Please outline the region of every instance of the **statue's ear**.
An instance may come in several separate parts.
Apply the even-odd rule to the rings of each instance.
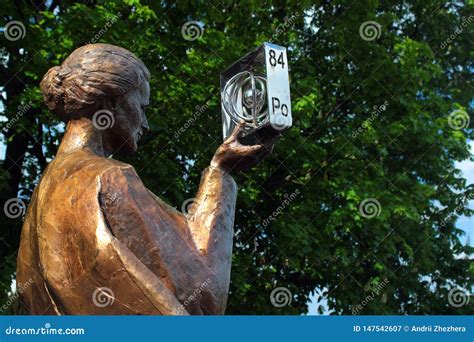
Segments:
[[[105,97],[102,101],[101,106],[102,104],[102,109],[107,109],[105,110],[113,111],[117,108],[118,104],[118,98],[116,97]]]

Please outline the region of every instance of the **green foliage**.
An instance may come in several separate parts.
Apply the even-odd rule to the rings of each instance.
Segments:
[[[382,292],[361,309],[360,314],[451,314],[472,313],[472,306],[456,308],[448,304],[448,292],[452,287],[472,288],[473,280],[472,248],[460,243],[461,231],[456,228],[456,216],[472,214],[464,198],[474,192],[453,164],[469,158],[468,139],[472,137],[472,125],[456,131],[449,126],[448,114],[459,108],[472,118],[472,48],[472,26],[462,26],[473,9],[459,1],[272,1],[263,3],[255,1],[119,1],[101,0],[79,3],[72,1],[32,2],[24,0],[2,3],[0,27],[12,20],[22,21],[26,27],[26,37],[13,42],[2,38],[0,76],[3,87],[4,127],[17,116],[17,107],[31,101],[33,106],[12,124],[5,136],[8,153],[19,150],[26,156],[20,163],[21,179],[15,183],[15,177],[1,180],[7,198],[18,194],[27,201],[45,165],[55,154],[61,133],[58,120],[48,112],[40,97],[39,82],[49,67],[57,65],[76,48],[91,41],[120,45],[136,53],[151,70],[151,103],[148,114],[151,130],[136,156],[122,159],[134,165],[147,187],[178,209],[184,200],[194,196],[201,175],[221,141],[220,120],[219,73],[238,58],[266,40],[289,47],[294,127],[283,135],[272,156],[260,166],[236,177],[239,185],[231,290],[227,314],[299,314],[307,312],[309,298],[316,288],[325,293],[331,312],[348,314],[378,286],[384,285]],[[21,225],[3,217],[1,237],[10,243],[0,254],[2,299],[6,298],[15,264],[4,262],[16,253]],[[277,309],[270,301],[270,292],[277,287],[287,287],[292,293],[292,304]],[[189,20],[197,20],[204,28],[202,37],[194,41],[184,40],[180,27]],[[381,27],[380,38],[365,41],[358,32],[362,23],[375,20]],[[363,217],[358,206],[366,198],[376,199],[381,207],[378,217]],[[262,223],[295,191],[299,195],[267,224]],[[182,134],[175,135],[202,107],[206,109]],[[446,44],[447,39],[461,26],[462,32]],[[25,148],[14,137],[24,137],[29,142]],[[16,169],[3,166],[5,175]],[[386,109],[375,112],[386,102]]]

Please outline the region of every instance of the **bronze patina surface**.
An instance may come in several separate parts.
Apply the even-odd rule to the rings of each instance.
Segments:
[[[17,287],[27,282],[32,284],[21,291],[21,301],[30,314],[155,314],[159,315],[224,314],[230,281],[233,228],[237,188],[231,174],[255,165],[271,152],[275,137],[261,145],[245,146],[239,143],[239,135],[244,128],[241,124],[216,152],[209,167],[204,171],[196,198],[188,213],[184,214],[167,205],[145,187],[132,166],[109,158],[116,153],[132,153],[136,151],[138,139],[150,129],[144,112],[149,99],[149,72],[141,60],[125,49],[107,44],[92,44],[77,49],[59,66],[50,69],[40,83],[48,108],[67,122],[67,128],[55,159],[49,164],[32,196],[23,228],[17,266]],[[105,128],[99,124],[97,113],[107,115],[113,122]]]

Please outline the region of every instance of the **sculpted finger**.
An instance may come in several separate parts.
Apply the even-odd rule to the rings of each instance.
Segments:
[[[232,141],[236,141],[241,132],[243,132],[245,128],[245,121],[242,120],[234,129],[232,133],[229,137],[229,140]]]
[[[249,146],[245,145],[241,145],[239,149],[241,154],[243,155],[247,155],[247,156],[259,153],[265,150],[265,147],[266,146],[258,144],[260,145],[253,145]]]

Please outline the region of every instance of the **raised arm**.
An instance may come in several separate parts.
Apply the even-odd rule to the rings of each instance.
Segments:
[[[271,153],[274,139],[259,145],[248,146],[240,144],[239,137],[245,128],[243,123],[237,126],[229,138],[219,147],[214,156],[209,167],[204,171],[196,198],[187,215],[187,220],[195,245],[201,254],[207,256],[208,260],[214,265],[222,260],[230,257],[232,244],[233,226],[237,193],[237,186],[231,175],[243,169],[248,168],[257,163]]]
[[[194,202],[187,216],[188,226],[196,247],[200,255],[205,259],[210,271],[214,274],[219,283],[219,293],[216,297],[219,302],[219,306],[225,308],[229,287],[233,238],[234,228],[233,230],[237,192],[237,185],[230,175],[222,169],[218,167],[211,166],[204,170],[199,189]]]
[[[239,137],[245,128],[243,123],[237,126],[229,138],[219,147],[214,156],[209,167],[203,172],[199,189],[196,198],[187,215],[188,226],[195,245],[199,252],[206,260],[212,272],[217,276],[223,290],[221,297],[225,304],[229,287],[231,266],[232,249],[234,229],[233,230],[237,193],[237,186],[231,175],[243,169],[249,168],[270,154],[276,137],[259,145],[247,146],[240,144]]]

